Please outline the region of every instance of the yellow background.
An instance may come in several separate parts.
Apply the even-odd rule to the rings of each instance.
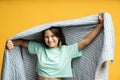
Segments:
[[[111,14],[113,19],[115,32],[115,59],[113,64],[112,65],[109,61],[110,68],[109,66],[109,80],[120,80],[120,60],[119,55],[120,57],[120,51],[119,46],[120,48],[120,42],[119,38],[120,34],[120,0],[58,0],[60,1],[54,0],[0,0],[0,71],[1,73],[3,54],[5,45],[5,41],[10,37],[20,32],[30,28],[37,25],[41,24],[55,21],[66,20],[83,17],[98,13],[103,11],[108,12]]]

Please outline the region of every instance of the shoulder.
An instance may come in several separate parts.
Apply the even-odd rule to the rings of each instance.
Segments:
[[[61,49],[71,51],[73,49],[78,47],[78,43],[74,43],[72,44],[67,45],[63,45],[62,44]]]
[[[34,41],[29,41],[28,48],[29,52],[34,53],[38,53],[39,51],[43,50],[44,45],[42,43]]]
[[[78,43],[77,42],[72,44],[66,45],[66,47],[71,48],[79,46],[78,45]]]
[[[29,44],[38,45],[36,46],[43,45],[42,43],[35,41],[29,41]]]
[[[29,41],[28,47],[37,48],[39,48],[42,47],[40,48],[44,47],[44,44],[36,41]]]

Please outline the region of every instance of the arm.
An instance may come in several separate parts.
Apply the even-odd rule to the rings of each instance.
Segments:
[[[79,41],[78,44],[78,49],[80,50],[87,46],[88,45],[93,41],[103,28],[103,13],[99,13],[98,17],[99,19],[99,23],[93,31],[88,34],[88,35],[83,38],[83,40]]]
[[[21,39],[18,39],[14,40],[8,40],[6,44],[7,47],[10,52],[14,47],[14,45],[23,46],[24,47],[28,47],[28,43],[30,43],[26,40]]]
[[[24,47],[28,47],[28,41],[26,40],[20,39],[16,39],[18,40],[13,40],[13,44],[16,45],[23,46]]]

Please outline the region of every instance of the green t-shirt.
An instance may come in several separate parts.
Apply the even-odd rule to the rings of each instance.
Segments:
[[[72,75],[71,64],[71,60],[76,57],[80,57],[83,52],[78,50],[78,46],[77,43],[70,45],[64,45],[59,48],[49,48],[45,47],[42,43],[38,43],[33,41],[30,41],[28,47],[28,51],[29,49],[30,54],[36,54],[38,58],[37,65],[37,69],[38,75],[45,77],[54,78],[70,77],[74,76]]]

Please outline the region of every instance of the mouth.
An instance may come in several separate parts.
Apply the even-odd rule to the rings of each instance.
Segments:
[[[55,44],[52,42],[47,43],[50,45],[51,45]]]

